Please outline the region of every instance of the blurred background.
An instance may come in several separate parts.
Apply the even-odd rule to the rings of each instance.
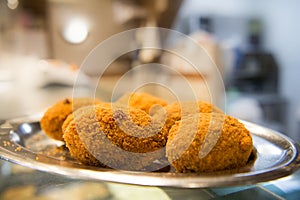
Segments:
[[[299,16],[300,1],[296,0],[285,1],[275,0],[229,0],[225,2],[220,0],[159,0],[154,1],[146,0],[89,0],[85,1],[65,0],[0,0],[0,119],[6,119],[42,111],[47,106],[61,98],[71,94],[71,87],[76,77],[76,73],[84,59],[93,48],[101,42],[113,35],[133,28],[155,26],[172,29],[188,35],[203,47],[217,66],[223,78],[226,91],[226,97],[219,95],[221,88],[210,91],[217,100],[224,98],[225,105],[221,106],[228,114],[263,125],[282,132],[299,142],[300,138],[300,78],[300,57],[298,51],[300,44],[300,26],[298,22]],[[215,86],[215,75],[209,70],[199,78],[186,64],[163,52],[148,52],[136,51],[120,57],[105,71],[104,82],[107,87],[101,94],[108,94],[114,82],[123,74],[137,65],[143,63],[159,62],[164,63],[180,71],[185,77],[191,81],[193,86],[200,91],[199,96],[205,100],[210,97],[207,91],[206,84]],[[93,79],[93,71],[86,71],[87,83]],[[180,82],[174,77],[170,83],[175,87],[180,87]],[[147,36],[154,41],[156,36]],[[175,48],[181,46],[174,41]],[[189,46],[183,46],[188,50]]]

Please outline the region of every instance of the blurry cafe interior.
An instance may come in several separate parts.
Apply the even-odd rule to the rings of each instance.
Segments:
[[[300,26],[298,20],[300,16],[300,1],[260,0],[131,0],[0,0],[0,126],[8,120],[44,112],[48,107],[61,99],[72,96],[75,83],[81,89],[83,94],[94,94],[104,101],[113,101],[133,88],[159,96],[172,103],[178,94],[182,99],[188,100],[195,97],[215,104],[227,114],[279,132],[296,142],[300,143],[300,66],[299,46]],[[235,187],[227,187],[192,189],[176,189],[83,180],[35,170],[5,161],[1,161],[0,192],[0,199],[58,199],[63,198],[84,199],[247,199],[256,197],[260,199],[295,199],[300,193],[300,175],[298,171],[284,179],[258,184]],[[116,59],[112,60],[108,66],[90,67],[84,68],[95,49],[119,36],[127,31],[149,27],[160,27],[159,31],[142,32],[131,39],[138,48],[123,54],[118,54],[124,45],[116,41],[111,49],[116,49]],[[196,70],[188,60],[172,53],[172,49],[176,52],[186,52],[189,58],[197,60]],[[163,87],[140,84],[148,80],[158,80]],[[202,49],[200,54],[184,40],[191,41]],[[188,81],[194,93],[188,92],[183,81]],[[165,41],[170,42],[170,51],[164,51]],[[149,43],[162,48],[143,48]],[[138,67],[150,65],[150,68],[138,71]],[[97,70],[105,68],[100,78]],[[78,74],[80,72],[82,81],[77,82]],[[167,32],[162,38],[158,38],[162,32]],[[151,68],[152,63],[160,63]],[[100,62],[103,55],[98,55]],[[176,96],[171,91],[177,91]],[[201,59],[204,53],[206,58]]]

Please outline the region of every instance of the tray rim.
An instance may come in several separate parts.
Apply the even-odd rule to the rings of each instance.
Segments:
[[[295,142],[287,136],[277,131],[243,120],[239,120],[250,130],[251,134],[253,134],[259,137],[260,134],[251,133],[251,128],[255,127],[265,131],[284,139],[284,141],[289,143],[292,150],[294,152],[291,159],[285,164],[278,167],[273,167],[268,170],[252,171],[233,174],[197,174],[191,173],[189,174],[169,172],[142,172],[128,171],[86,166],[68,161],[62,161],[51,159],[51,163],[47,163],[43,162],[39,159],[32,159],[35,157],[44,158],[45,156],[35,153],[19,145],[21,147],[21,151],[14,151],[4,147],[0,143],[0,158],[7,161],[37,170],[52,174],[58,174],[69,177],[78,179],[111,182],[137,185],[148,186],[168,187],[187,188],[197,188],[220,187],[235,186],[250,185],[275,180],[292,174],[300,168],[300,145]],[[7,121],[0,126],[0,142],[2,143],[5,139],[17,145],[19,144],[12,141],[10,133],[13,129],[15,125],[22,123],[39,122],[40,114],[6,120]],[[25,153],[26,157],[22,156],[19,152]]]

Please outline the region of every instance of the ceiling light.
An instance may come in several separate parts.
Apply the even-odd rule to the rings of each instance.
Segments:
[[[65,40],[71,43],[76,44],[83,43],[81,42],[85,41],[88,35],[88,27],[86,22],[82,20],[76,19],[74,19],[70,21],[69,22],[63,30],[62,34]]]

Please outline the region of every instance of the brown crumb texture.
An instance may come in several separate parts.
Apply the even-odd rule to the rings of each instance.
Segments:
[[[193,114],[202,113],[223,113],[221,109],[218,108],[210,103],[202,101],[196,101],[198,102],[190,101],[185,101],[181,102],[174,102],[164,107],[166,115],[165,123],[163,129],[164,134],[167,135],[172,126],[176,123],[175,122],[186,116]]]
[[[119,99],[118,99],[116,103],[120,103],[126,105],[130,107],[137,108],[142,110],[149,114],[152,106],[156,105],[165,106],[167,105],[167,102],[164,100],[160,98],[150,94],[146,93],[127,93],[124,95]]]
[[[65,120],[68,116],[68,115],[72,113],[73,109],[75,110],[83,106],[91,105],[91,104],[100,102],[99,100],[95,100],[87,98],[78,98],[74,99],[70,98],[66,98],[64,99],[59,101],[47,109],[40,121],[41,127],[48,136],[54,139],[58,140],[63,141],[63,136],[62,125]]]
[[[68,126],[74,119],[74,118],[73,114],[69,114],[65,120],[64,121],[62,125],[62,130],[64,133],[64,131]],[[100,102],[96,104],[99,105],[107,107],[111,107],[112,105],[111,103],[105,102]],[[83,112],[84,112],[84,109],[81,109],[81,111],[77,111],[77,115],[81,115],[78,113]],[[80,110],[79,108],[75,110]]]
[[[20,146],[16,148],[15,147],[15,152],[21,151],[22,149]]]
[[[94,156],[90,154],[88,150],[86,149],[84,144],[82,143],[78,134],[77,135],[76,125],[75,121],[72,121],[67,128],[67,129],[64,130],[64,140],[66,141],[66,145],[69,150],[72,157],[73,157],[80,162],[87,165],[99,166],[103,166]]]
[[[74,113],[74,119],[67,128],[64,133],[64,137],[66,145],[69,149],[72,156],[81,162],[85,164],[100,166],[107,165],[114,168],[130,170],[140,170],[148,166],[156,159],[161,159],[165,157],[164,151],[155,151],[160,150],[166,145],[166,136],[165,136],[155,128],[152,127],[151,118],[147,113],[139,109],[131,108],[115,108],[98,105],[93,107],[84,107]]]
[[[166,147],[166,153],[169,161],[174,168],[179,172],[212,172],[222,170],[226,170],[238,168],[245,166],[253,149],[252,138],[249,131],[245,127],[245,126],[236,119],[232,117],[221,114],[211,113],[202,113],[200,114],[191,116],[188,118],[177,121],[170,131],[168,141]],[[185,125],[196,119],[198,126],[196,132],[191,129],[192,126]],[[216,144],[208,140],[207,146],[203,146],[206,137],[210,138],[213,136],[217,136]],[[205,154],[206,156],[200,158],[200,152],[205,149],[203,148],[211,146],[211,150]]]
[[[69,151],[65,145],[58,146],[54,145],[49,145],[47,146],[38,152],[38,154],[45,155],[45,156],[60,160],[68,160],[70,161],[75,160],[71,156]]]

